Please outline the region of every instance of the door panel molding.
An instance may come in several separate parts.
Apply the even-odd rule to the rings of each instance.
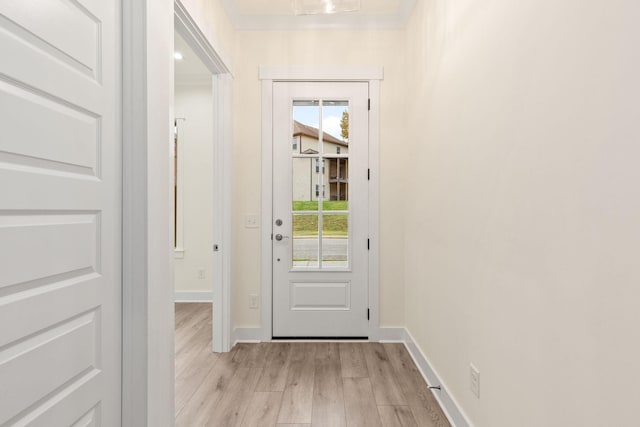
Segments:
[[[273,83],[282,81],[347,82],[369,82],[370,111],[369,116],[369,168],[371,172],[369,183],[369,237],[370,241],[369,258],[369,300],[370,316],[368,337],[370,341],[379,341],[379,250],[378,246],[379,192],[378,172],[379,168],[379,98],[380,82],[383,78],[383,68],[377,66],[347,67],[298,67],[262,66],[259,71],[262,93],[262,161],[261,270],[261,316],[260,339],[264,341],[270,341],[272,337],[272,254],[271,234],[273,218],[273,168],[272,163],[273,141]]]

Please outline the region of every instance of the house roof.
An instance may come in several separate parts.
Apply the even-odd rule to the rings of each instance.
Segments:
[[[294,125],[293,136],[303,135],[319,140],[319,130],[313,127],[305,125],[299,122],[294,120]],[[323,141],[328,142],[347,147],[348,146],[348,142],[340,140],[329,134],[323,131]]]

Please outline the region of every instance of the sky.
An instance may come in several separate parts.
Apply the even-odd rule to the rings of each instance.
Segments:
[[[340,122],[343,111],[348,110],[348,106],[323,106],[323,130],[336,138],[341,139],[341,133]],[[293,106],[293,116],[294,120],[306,125],[318,128],[319,120],[319,107],[315,106]]]

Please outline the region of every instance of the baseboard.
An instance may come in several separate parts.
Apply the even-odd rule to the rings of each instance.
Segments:
[[[404,331],[405,339],[404,343],[408,351],[428,385],[432,386],[439,385],[442,390],[433,390],[434,395],[453,427],[473,427],[464,414],[459,405],[452,396],[450,396],[445,385],[441,380],[429,361],[422,351],[418,346],[409,331],[405,329]]]
[[[243,327],[239,328],[235,328],[232,332],[231,342],[233,347],[236,343],[247,342],[253,343],[257,342],[261,342],[261,337],[262,329],[257,327],[253,328]]]
[[[174,300],[176,302],[212,302],[213,298],[213,292],[209,291],[175,291]]]
[[[379,337],[379,342],[400,342],[405,343],[405,329],[402,327],[381,327],[378,329]]]

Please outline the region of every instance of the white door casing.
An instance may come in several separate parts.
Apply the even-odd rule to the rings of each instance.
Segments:
[[[368,82],[275,82],[273,88],[273,218],[272,224],[273,244],[273,337],[367,337],[368,333],[368,136]],[[329,110],[331,105],[343,105],[337,110],[346,109],[349,113],[349,141],[340,148],[340,141],[318,131],[316,146],[305,137],[296,145],[292,156],[292,131],[297,134],[293,122],[295,104],[299,106],[303,104],[318,104],[307,108],[319,112],[318,127],[323,128],[322,111]],[[345,210],[334,211],[328,210],[323,215],[303,210],[292,214],[292,200],[310,201],[311,209],[325,206],[317,201],[323,197],[327,200],[346,196],[344,190],[348,184],[348,201],[343,202]],[[327,226],[327,237],[302,236],[309,231],[292,233],[294,220],[299,224],[315,220],[319,225],[319,236]],[[348,218],[348,238],[329,236],[329,221],[346,223]],[[336,176],[340,161],[348,162],[348,169],[343,166],[342,177]],[[302,261],[306,256],[316,261]]]
[[[0,3],[0,49],[5,59],[0,62],[0,183],[0,399],[0,425],[95,425],[114,426],[120,424],[121,399],[121,241],[120,28],[120,2],[115,0],[49,0],[37,2],[7,0]]]

